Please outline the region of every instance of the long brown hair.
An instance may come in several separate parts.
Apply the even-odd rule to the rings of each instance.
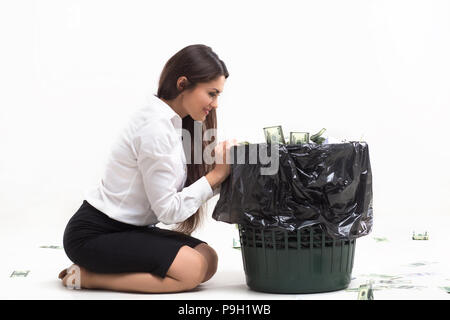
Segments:
[[[186,46],[169,59],[162,70],[159,82],[159,86],[156,97],[171,100],[175,98],[182,92],[177,89],[177,79],[183,75],[188,79],[188,83],[183,90],[187,90],[195,88],[196,84],[212,81],[221,76],[228,78],[229,74],[224,62],[220,60],[217,54],[208,46],[200,44]],[[191,140],[191,161],[187,160],[187,178],[184,187],[187,187],[208,173],[214,168],[214,164],[210,165],[203,162],[203,156],[200,164],[195,164],[193,160],[194,152],[194,120],[188,115],[182,119],[182,127],[190,132]],[[200,207],[195,213],[183,222],[177,225],[175,230],[190,235],[200,223],[203,215],[203,207]],[[203,137],[205,131],[209,129],[217,129],[217,121],[215,108],[213,108],[206,117],[202,124],[202,132],[201,137]],[[209,142],[202,139],[202,155],[205,148]]]

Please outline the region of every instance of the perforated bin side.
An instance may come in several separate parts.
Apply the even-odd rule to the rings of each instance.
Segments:
[[[267,230],[243,225],[239,225],[239,230],[243,262],[247,285],[251,290],[275,293],[312,293],[332,291],[344,289],[350,284],[353,265],[356,240],[335,240],[324,233],[319,225],[291,232],[283,230]]]

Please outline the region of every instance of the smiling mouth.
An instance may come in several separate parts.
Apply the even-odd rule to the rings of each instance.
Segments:
[[[206,114],[207,116],[211,110],[212,109],[204,109],[204,111]]]

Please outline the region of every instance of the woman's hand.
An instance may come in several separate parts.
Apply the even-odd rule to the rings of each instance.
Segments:
[[[206,175],[206,177],[211,186],[212,189],[216,188],[219,185],[229,176],[231,169],[230,163],[226,163],[226,158],[230,159],[230,150],[232,146],[238,145],[237,139],[231,139],[233,140],[228,140],[218,143],[214,149],[215,153],[216,164],[214,169]]]

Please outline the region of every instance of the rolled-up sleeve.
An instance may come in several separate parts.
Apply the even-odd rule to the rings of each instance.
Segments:
[[[202,204],[213,196],[214,192],[211,187],[205,176],[202,177],[195,182],[179,191],[178,185],[181,180],[179,175],[184,172],[179,167],[183,168],[182,158],[180,156],[180,142],[162,126],[158,124],[158,128],[154,127],[149,131],[143,131],[146,133],[137,136],[136,146],[138,166],[143,178],[144,188],[152,210],[155,214],[160,222],[167,224],[171,224],[183,222],[197,211]]]

